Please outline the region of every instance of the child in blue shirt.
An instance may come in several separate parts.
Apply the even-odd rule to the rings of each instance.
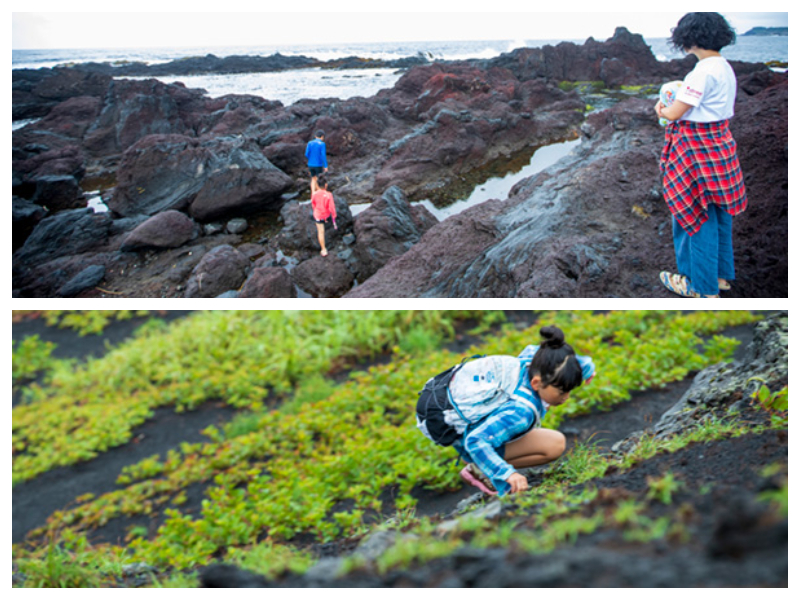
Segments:
[[[470,369],[471,362],[456,370],[447,383],[447,405],[439,415],[428,419],[419,419],[420,411],[418,407],[418,424],[425,434],[435,440],[449,425],[453,428],[443,446],[451,442],[467,465],[461,472],[461,478],[490,495],[522,492],[528,489],[527,478],[515,470],[549,463],[562,455],[566,447],[566,438],[561,432],[540,427],[548,407],[561,405],[568,400],[571,390],[594,377],[595,368],[591,358],[577,356],[571,346],[565,342],[563,331],[554,325],[540,329],[541,346],[527,346],[517,358],[509,356],[494,356]],[[482,411],[481,402],[470,402],[471,396],[485,395],[488,388],[492,399],[485,404],[496,404],[496,408],[476,422],[471,417],[469,410]]]
[[[311,176],[311,196],[318,190],[317,176],[322,173],[328,171],[328,164],[326,154],[326,146],[324,140],[325,134],[323,130],[317,130],[315,133],[315,139],[308,142],[305,152],[310,176]]]

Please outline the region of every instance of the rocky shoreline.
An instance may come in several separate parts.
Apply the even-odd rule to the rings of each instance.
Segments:
[[[673,263],[667,210],[659,194],[658,159],[663,132],[656,124],[647,90],[690,71],[693,59],[659,63],[641,37],[620,28],[608,41],[519,49],[490,60],[430,63],[422,56],[397,66],[407,69],[395,86],[369,98],[303,100],[290,106],[253,96],[232,95],[214,99],[178,83],[117,79],[108,74],[139,69],[141,65],[92,66],[13,71],[13,113],[42,118],[13,132],[13,293],[15,297],[292,297],[296,295],[380,297],[667,297],[658,285],[657,272]],[[734,63],[740,85],[734,128],[752,207],[734,222],[740,273],[732,296],[783,297],[788,296],[788,77],[759,64]],[[582,138],[578,151],[532,179],[519,181],[507,199],[491,200],[440,222],[414,199],[448,200],[486,179],[489,170],[558,140]],[[339,229],[329,231],[331,255],[320,258],[305,198],[307,189],[303,150],[315,129],[325,129]],[[180,65],[188,69],[297,68],[272,56],[257,62],[247,57],[208,57]],[[593,112],[576,88],[589,82],[595,87],[625,91],[633,97],[607,110]],[[86,208],[84,192],[98,189],[110,211],[98,214]],[[354,217],[348,206],[368,202],[371,206]],[[274,215],[272,227],[257,225],[264,215]],[[328,67],[353,68],[353,60]]]

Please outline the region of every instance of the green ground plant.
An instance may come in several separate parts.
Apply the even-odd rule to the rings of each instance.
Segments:
[[[408,516],[417,502],[410,492],[416,487],[442,491],[460,486],[452,454],[434,446],[418,433],[414,424],[413,403],[427,378],[461,360],[462,356],[444,350],[408,354],[397,347],[391,363],[352,373],[349,379],[288,409],[266,410],[259,404],[256,420],[242,431],[211,434],[209,443],[186,444],[151,463],[132,467],[125,471],[126,487],[80,503],[74,508],[55,513],[39,536],[97,527],[117,517],[162,512],[167,518],[154,536],[132,538],[128,548],[129,560],[146,562],[159,568],[192,569],[207,563],[220,553],[250,547],[263,540],[281,546],[302,533],[324,542],[365,532],[364,515],[397,510]],[[704,367],[733,346],[714,339],[700,339],[724,328],[755,320],[752,314],[741,311],[684,314],[661,311],[635,311],[620,313],[546,313],[539,322],[559,324],[579,353],[592,356],[599,369],[593,384],[575,389],[570,403],[555,408],[547,415],[548,427],[556,427],[563,418],[613,406],[629,399],[632,391],[660,386]],[[553,519],[538,547],[546,550],[600,526],[599,516],[582,513],[597,490],[569,490],[603,475],[608,467],[629,468],[645,457],[645,452],[629,463],[612,462],[588,445],[564,458],[542,486],[515,500],[520,509],[543,503],[542,513]],[[173,378],[164,380],[159,390],[174,402],[172,382],[182,376],[179,368],[197,369],[205,382],[217,378],[217,362],[224,371],[227,347],[218,353],[204,338],[200,325],[217,327],[236,339],[247,339],[237,330],[231,331],[213,319],[211,324],[194,322],[191,358],[166,370]],[[463,354],[516,354],[538,337],[538,325],[524,331],[508,327]],[[170,504],[190,483],[211,482],[199,513],[188,515]],[[405,564],[412,551],[399,547],[386,564]],[[194,364],[200,352],[213,354],[214,366],[199,370]],[[649,452],[673,451],[678,445],[673,441],[652,442]],[[512,527],[495,540],[474,543],[499,543],[517,535]],[[733,425],[715,428],[715,435],[732,435]],[[429,549],[434,555],[450,546],[436,544]],[[394,505],[383,506],[388,489]],[[139,373],[139,385],[146,389],[148,380]],[[251,359],[243,374],[257,369]],[[335,507],[343,502],[352,507],[344,511]],[[144,349],[132,354],[145,361]],[[149,346],[158,346],[158,339],[147,339]]]
[[[52,468],[87,460],[130,439],[131,429],[153,415],[154,408],[173,404],[179,413],[212,399],[223,399],[233,406],[261,411],[270,392],[284,396],[309,377],[317,376],[355,359],[372,357],[403,338],[407,331],[422,327],[438,335],[452,335],[454,320],[471,314],[457,311],[218,311],[196,313],[167,327],[142,328],[133,340],[113,349],[103,357],[74,368],[55,368],[46,386],[32,386],[28,391],[29,405],[15,407],[12,414],[13,462],[13,482],[25,480]]]
[[[683,483],[675,479],[673,474],[670,472],[659,478],[647,478],[648,485],[647,498],[653,500],[657,501],[663,504],[672,504],[673,495],[683,487]]]
[[[51,354],[56,347],[55,343],[41,340],[37,334],[25,338],[18,342],[12,340],[12,381],[15,386],[24,380],[32,378],[39,373],[50,371],[54,363]]]
[[[774,426],[779,428],[788,427],[788,386],[783,387],[782,389],[772,393],[767,385],[761,385],[757,391],[753,393],[753,400],[757,401],[762,407],[770,413],[770,419]]]

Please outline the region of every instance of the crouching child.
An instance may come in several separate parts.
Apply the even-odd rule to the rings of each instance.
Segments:
[[[417,425],[426,436],[439,445],[454,447],[467,465],[460,473],[463,480],[492,496],[525,491],[529,487],[527,478],[516,470],[553,462],[562,455],[566,447],[566,438],[561,432],[541,427],[548,408],[566,403],[572,390],[593,377],[595,368],[591,358],[578,356],[565,340],[563,330],[550,326],[540,329],[541,345],[526,347],[518,357],[500,355],[481,357],[455,366],[429,380],[420,394],[417,406]]]

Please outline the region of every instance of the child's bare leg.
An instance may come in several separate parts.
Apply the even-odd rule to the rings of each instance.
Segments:
[[[317,231],[318,235],[318,239],[321,249],[321,256],[327,256],[327,251],[325,241],[325,231],[324,224],[320,223],[316,223]]]
[[[562,455],[566,447],[566,438],[560,431],[538,428],[530,431],[520,438],[506,444],[505,449],[505,460],[514,467],[525,468],[545,464],[553,461]]]
[[[317,178],[316,176],[312,176],[310,184],[311,193],[312,197],[313,195],[318,189]]]

